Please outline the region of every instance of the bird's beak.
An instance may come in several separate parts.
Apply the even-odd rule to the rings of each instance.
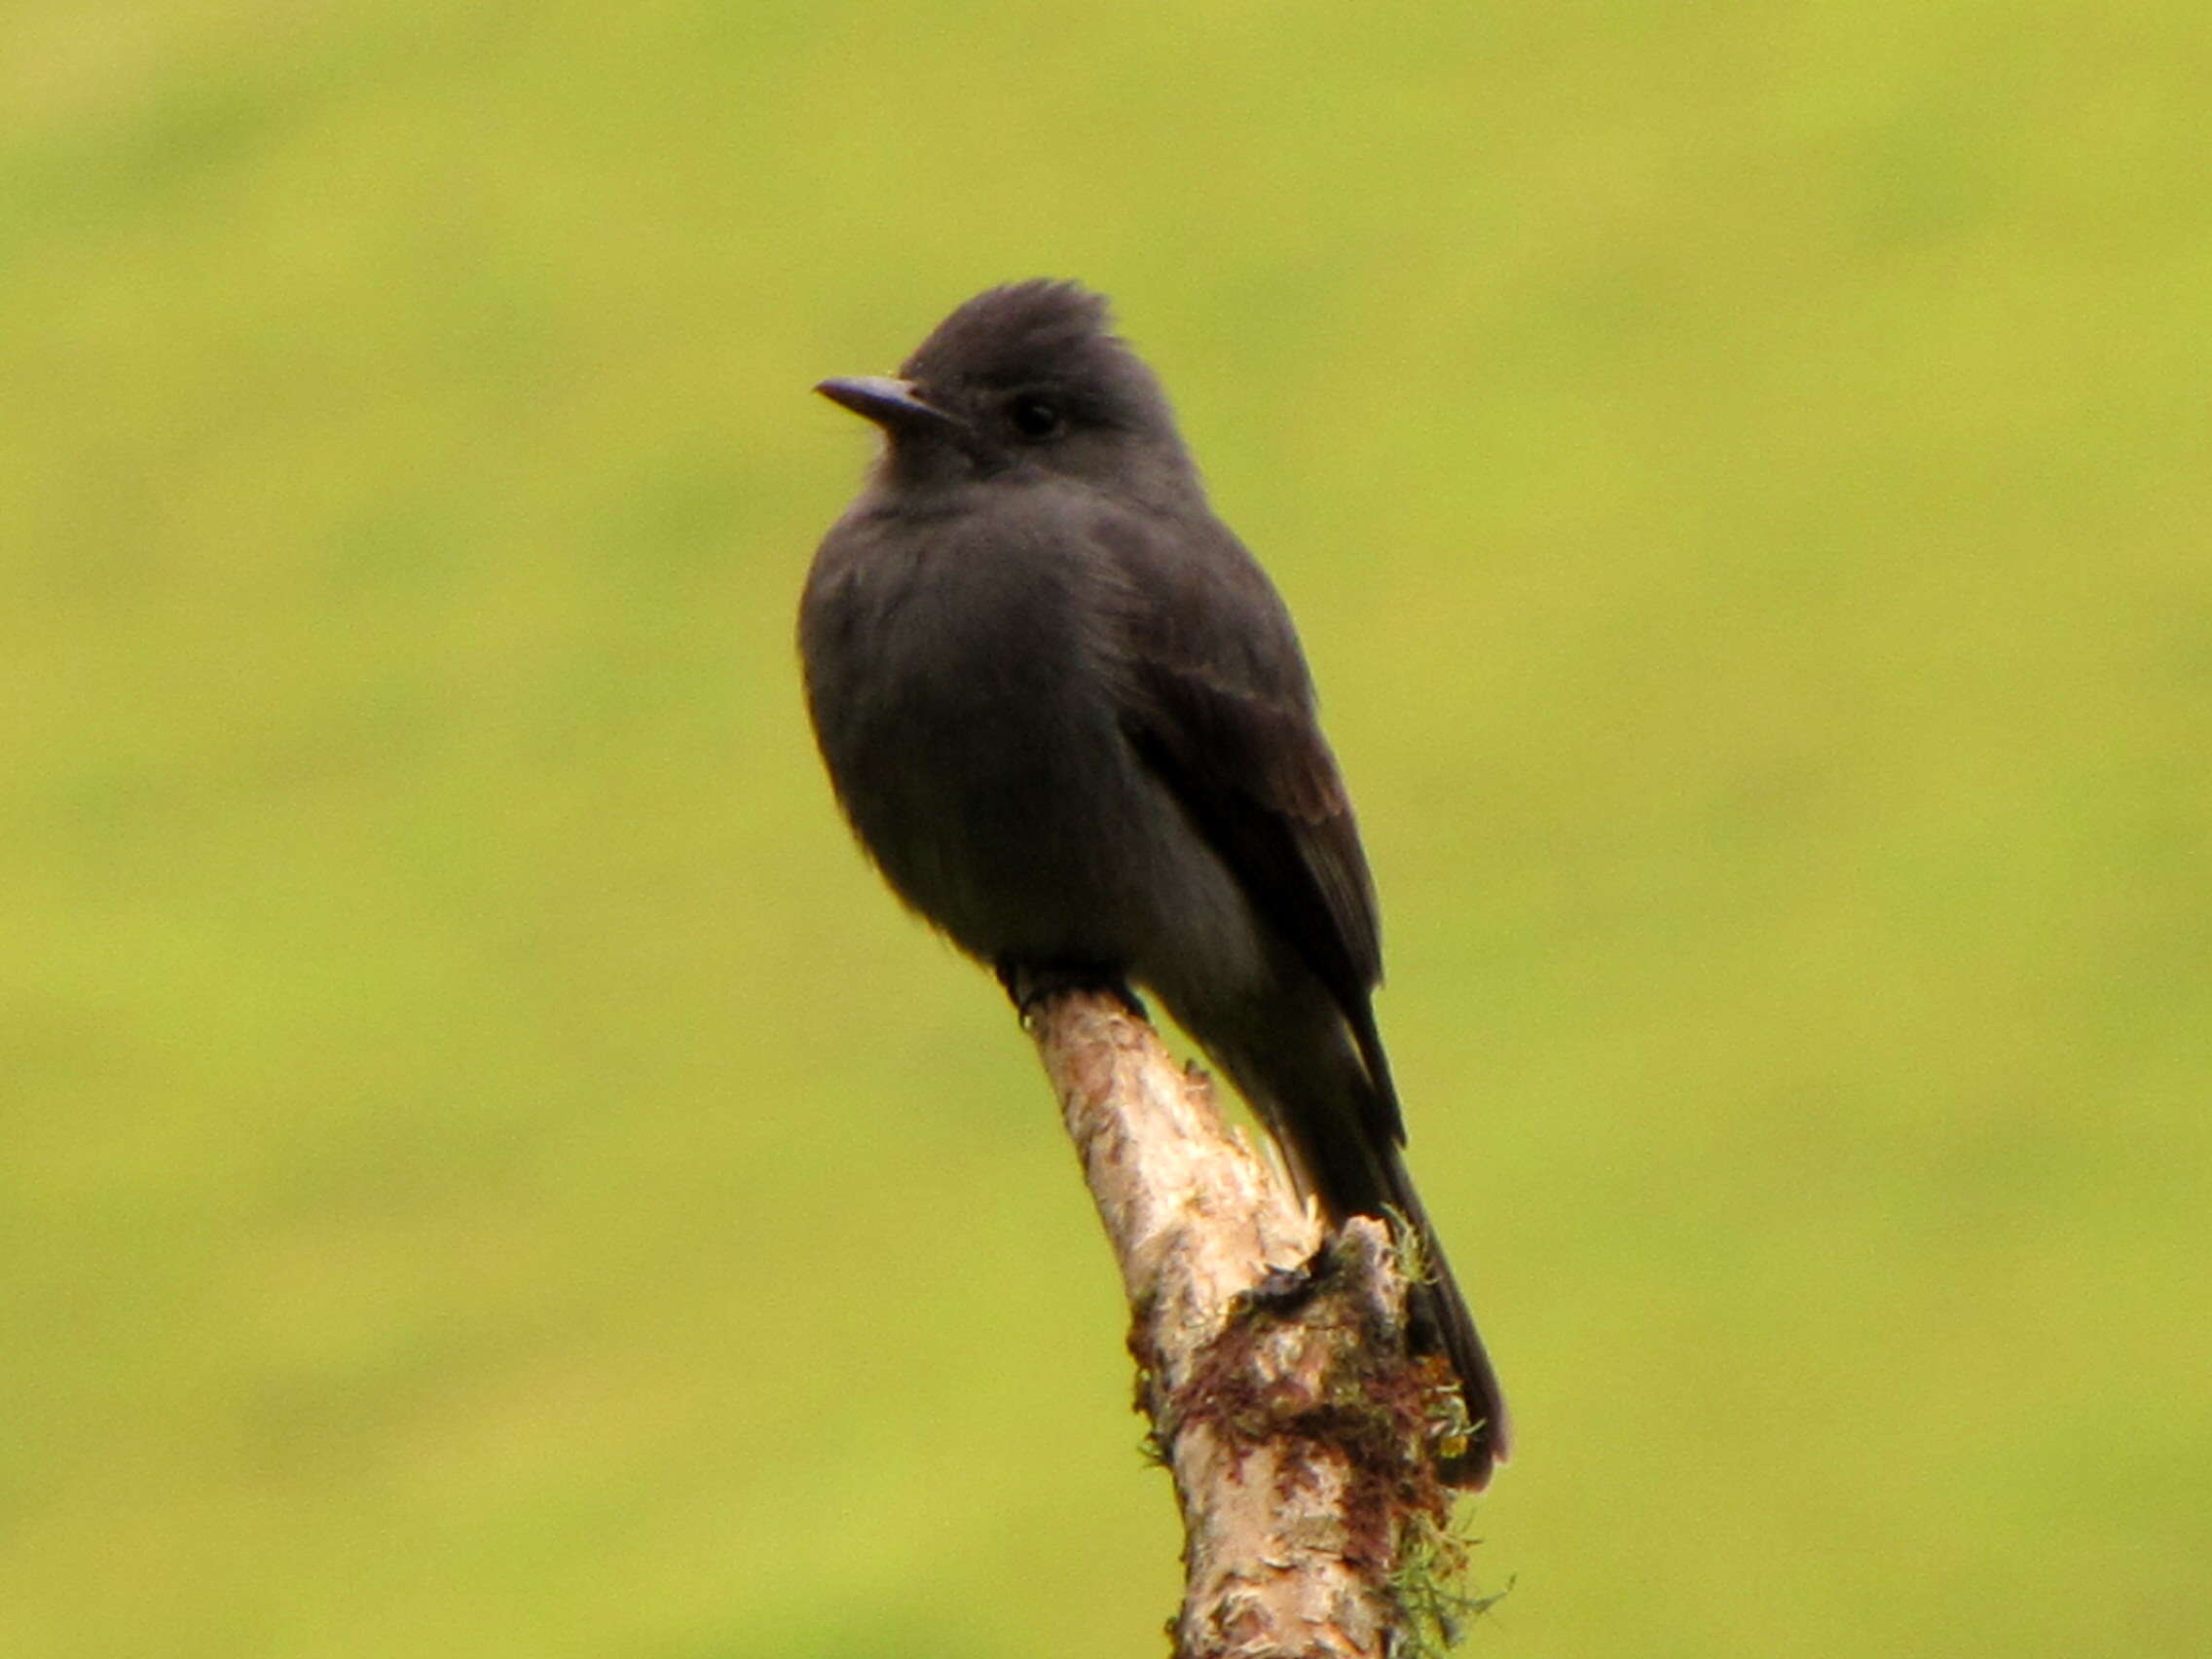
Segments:
[[[834,402],[879,425],[892,434],[907,433],[956,436],[965,429],[958,420],[924,400],[914,383],[891,377],[856,377],[825,379],[814,389]]]

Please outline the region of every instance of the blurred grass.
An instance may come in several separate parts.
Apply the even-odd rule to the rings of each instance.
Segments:
[[[799,572],[866,450],[811,380],[888,366],[968,291],[1039,272],[1096,282],[1171,383],[1224,511],[1272,564],[1302,618],[1385,893],[1393,979],[1383,1005],[1429,1189],[1514,1392],[1525,1450],[1475,1518],[1484,1583],[1518,1582],[1476,1648],[1541,1653],[2200,1653],[2212,1436],[2203,1303],[2212,1046],[2212,140],[2202,19],[2183,6],[1272,7],[147,5],[47,3],[0,19],[0,1654],[17,1655],[1091,1655],[1144,1650],[1172,1602],[1175,1538],[1164,1483],[1138,1467],[1112,1278],[1032,1063],[988,983],[901,918],[841,836],[802,728],[788,640]]]

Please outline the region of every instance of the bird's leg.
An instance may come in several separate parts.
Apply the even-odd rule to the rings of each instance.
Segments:
[[[1039,964],[1001,957],[994,965],[996,974],[1021,1019],[1026,1022],[1044,1001],[1058,994],[1086,991],[1114,996],[1134,1017],[1150,1021],[1147,1012],[1123,976],[1111,970],[1083,964]]]

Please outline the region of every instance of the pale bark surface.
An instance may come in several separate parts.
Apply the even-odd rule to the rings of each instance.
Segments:
[[[1434,1474],[1435,1442],[1455,1392],[1437,1360],[1409,1358],[1404,1338],[1405,1285],[1382,1224],[1354,1217],[1310,1281],[1302,1276],[1325,1231],[1280,1172],[1222,1121],[1205,1077],[1176,1065],[1148,1024],[1108,994],[1061,993],[1033,1007],[1029,1020],[1122,1272],[1133,1316],[1129,1344],[1141,1367],[1141,1400],[1173,1479],[1186,1529],[1186,1597],[1175,1627],[1177,1659],[1374,1659],[1436,1641],[1435,1583],[1409,1584],[1409,1572],[1450,1571],[1456,1549],[1448,1534],[1450,1495]]]

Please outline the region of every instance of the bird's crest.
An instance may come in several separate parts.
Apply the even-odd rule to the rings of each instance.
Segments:
[[[1063,373],[1103,347],[1119,354],[1123,348],[1113,333],[1108,300],[1071,280],[1039,278],[994,287],[971,299],[946,317],[903,366],[903,376],[924,386],[958,382],[1011,387]]]

